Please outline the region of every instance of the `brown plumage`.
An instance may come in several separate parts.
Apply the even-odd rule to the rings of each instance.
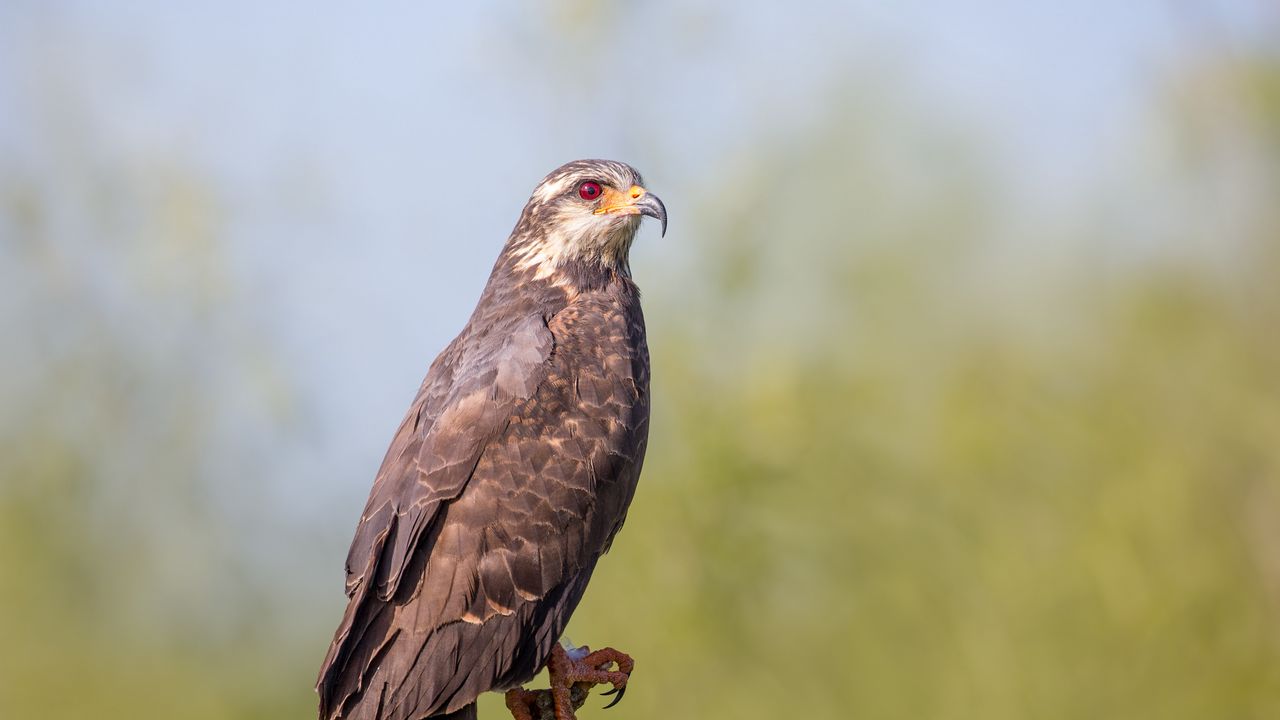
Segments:
[[[508,689],[527,681],[544,665],[584,591],[594,567],[620,527],[636,486],[646,445],[649,410],[649,363],[638,290],[630,277],[626,258],[642,214],[666,220],[661,201],[643,189],[639,173],[623,163],[593,160],[570,163],[549,174],[536,189],[502,251],[468,324],[431,366],[378,471],[346,562],[348,606],[324,661],[317,684],[320,717],[403,720],[443,716],[474,717],[474,701],[481,692]]]

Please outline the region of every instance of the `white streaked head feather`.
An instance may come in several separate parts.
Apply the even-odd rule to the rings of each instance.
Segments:
[[[548,178],[536,188],[531,198],[533,202],[545,204],[565,193],[571,187],[575,186],[580,181],[572,175],[564,175],[557,178]]]
[[[554,224],[546,233],[541,242],[532,243],[517,252],[516,268],[524,270],[533,269],[537,278],[548,278],[564,261],[576,258],[598,260],[608,265],[617,267],[623,272],[629,274],[628,257],[630,247],[640,223],[639,215],[597,215],[565,212],[554,215]]]
[[[543,231],[510,248],[517,269],[534,271],[536,277],[545,279],[553,275],[564,262],[573,259],[595,260],[616,268],[629,276],[628,258],[630,247],[640,224],[640,216],[619,214],[594,214],[578,200],[576,193],[578,187],[583,181],[592,180],[623,190],[643,182],[638,172],[628,165],[612,161],[591,160],[568,163],[547,176],[533,192],[526,210],[535,214]]]

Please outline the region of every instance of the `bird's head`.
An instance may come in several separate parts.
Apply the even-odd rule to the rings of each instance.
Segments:
[[[567,264],[597,265],[629,276],[628,254],[642,215],[659,219],[664,234],[668,217],[662,201],[644,188],[640,174],[626,163],[604,160],[580,160],[565,164],[545,177],[534,191],[524,210],[507,248],[517,269],[534,271],[538,277],[548,277]]]

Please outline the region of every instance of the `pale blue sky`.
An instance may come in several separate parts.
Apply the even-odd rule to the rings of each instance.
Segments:
[[[710,2],[561,3],[562,11],[536,11],[519,2],[348,4],[8,2],[0,11],[0,162],[54,186],[67,153],[81,153],[99,163],[176,162],[209,182],[226,217],[225,240],[249,302],[279,346],[320,439],[309,454],[283,469],[285,483],[324,477],[314,491],[336,507],[357,508],[388,439],[429,362],[465,320],[498,249],[534,183],[560,162],[583,156],[615,157],[639,166],[671,210],[671,230],[664,240],[648,229],[636,251],[640,284],[661,287],[655,271],[691,242],[689,215],[734,154],[749,150],[761,128],[794,129],[822,120],[830,89],[851,74],[854,88],[882,85],[909,98],[909,105],[991,141],[983,146],[1008,191],[1025,202],[1051,202],[1106,174],[1107,162],[1129,143],[1169,73],[1209,43],[1229,49],[1262,41],[1261,23],[1276,19],[1263,2],[1182,2],[931,3],[744,3]],[[576,8],[596,8],[605,36],[564,27]]]

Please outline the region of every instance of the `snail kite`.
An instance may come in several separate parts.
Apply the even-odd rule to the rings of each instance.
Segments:
[[[557,719],[568,720],[592,684],[607,683],[622,691],[632,667],[630,658],[610,649],[589,653],[561,647],[558,640],[598,561],[621,526],[637,482],[646,446],[649,411],[649,361],[638,291],[629,274],[628,253],[642,216],[658,218],[665,233],[666,209],[631,166],[617,162],[585,159],[560,166],[537,186],[503,248],[467,326],[433,362],[378,471],[346,561],[348,605],[323,664],[317,684],[320,718],[411,720],[431,717],[474,718],[477,695],[488,690],[507,690],[507,704],[517,719],[530,717],[551,699]],[[549,665],[551,691],[527,691],[518,687]]]

